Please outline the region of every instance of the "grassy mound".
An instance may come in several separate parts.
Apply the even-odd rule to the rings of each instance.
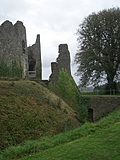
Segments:
[[[5,148],[10,146],[12,145],[16,145],[25,141],[26,140],[31,140],[36,139],[43,136],[50,135],[54,135],[66,130],[72,129],[79,126],[80,124],[76,118],[75,115],[74,110],[70,107],[62,100],[46,88],[39,84],[35,82],[27,81],[16,81],[12,82],[6,81],[0,81],[0,143],[0,150],[4,150]]]
[[[119,108],[114,111],[114,112],[103,118],[97,122],[93,123],[87,123],[78,128],[74,130],[68,131],[52,137],[46,137],[32,141],[27,141],[23,144],[16,147],[11,147],[7,149],[2,153],[1,154],[1,159],[4,160],[17,159],[21,157],[24,157],[19,160],[47,160],[51,159],[64,160],[62,159],[69,160],[73,160],[77,159],[86,160],[92,160],[90,159],[97,160],[95,159],[101,160],[106,159],[115,160],[119,160],[120,158],[120,141],[119,137],[120,133],[120,108]],[[25,157],[23,156],[28,155]]]

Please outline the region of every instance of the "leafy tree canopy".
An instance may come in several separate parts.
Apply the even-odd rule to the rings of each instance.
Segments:
[[[120,9],[118,8],[112,8],[110,9],[106,9],[97,13],[93,13],[83,20],[82,24],[80,24],[78,29],[77,31],[78,39],[77,37],[78,45],[78,51],[75,56],[75,62],[78,66],[77,73],[78,76],[80,76],[80,81],[82,85],[85,85],[92,84],[96,86],[100,84],[100,82],[107,82],[107,89],[116,89],[116,82],[120,80],[119,78],[120,72]]]

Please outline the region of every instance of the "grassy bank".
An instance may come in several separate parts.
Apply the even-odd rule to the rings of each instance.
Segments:
[[[75,119],[75,114],[73,109],[70,107],[62,100],[43,86],[42,85],[35,82],[28,81],[24,80],[26,81],[0,81],[0,150],[4,150],[5,148],[10,146],[19,144],[27,140],[34,140],[41,137],[54,135],[62,132],[66,130],[69,130],[79,126],[80,124],[76,118]]]
[[[41,139],[39,139],[35,141],[27,141],[23,144],[16,147],[11,147],[7,149],[2,153],[1,154],[1,159],[4,160],[12,159],[29,160],[61,160],[78,160],[76,159],[85,160],[108,160],[106,159],[113,160],[119,160],[120,158],[120,137],[119,139],[120,131],[120,108],[114,111],[114,112],[103,118],[97,122],[93,123],[87,123],[80,127],[74,130],[57,135],[50,138],[51,137],[45,137]],[[19,158],[22,157],[24,158]]]

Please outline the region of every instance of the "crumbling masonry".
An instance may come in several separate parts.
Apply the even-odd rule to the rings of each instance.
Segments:
[[[9,21],[5,21],[0,27],[0,79],[2,74],[3,78],[4,76],[4,71],[9,72],[5,70],[9,68],[14,72],[16,70],[12,70],[20,67],[20,68],[22,72],[21,77],[24,78],[28,77],[33,78],[39,78],[39,80],[42,80],[42,69],[41,56],[40,35],[37,35],[36,42],[31,46],[27,47],[26,31],[25,27],[21,21],[17,21],[14,25]],[[120,99],[118,97],[108,98],[106,98],[96,97],[92,99],[92,103],[90,108],[88,110],[88,118],[92,121],[94,121],[98,119],[105,114],[116,108],[117,105],[118,107],[120,103]],[[50,81],[54,84],[56,84],[58,80],[58,75],[60,70],[63,68],[67,71],[70,76],[71,76],[70,62],[70,53],[68,49],[68,45],[66,44],[61,44],[58,46],[58,50],[59,54],[57,60],[56,58],[56,62],[52,62],[51,65],[51,70]],[[7,73],[7,77],[12,76],[11,72]],[[76,88],[79,90],[76,84]]]
[[[26,29],[22,22],[21,21],[17,21],[14,25],[9,21],[7,19],[0,27],[0,64],[2,60],[8,67],[12,69],[12,72],[14,72],[13,67],[13,62],[15,62],[16,68],[22,67],[22,78],[30,77],[31,78],[35,77],[40,79],[41,81],[42,79],[42,70],[41,55],[40,36],[41,35],[37,35],[36,42],[31,46],[27,47],[26,30]],[[60,44],[58,48],[58,50],[59,54],[57,60],[56,58],[56,62],[52,62],[51,64],[51,68],[52,72],[50,76],[50,81],[52,81],[52,83],[57,83],[59,70],[63,68],[71,75],[70,62],[70,55],[67,44]],[[2,68],[0,65],[0,73],[2,69]]]
[[[21,21],[17,21],[14,25],[9,21],[7,19],[0,27],[0,61],[5,61],[3,62],[7,64],[7,66],[11,67],[13,62],[16,62],[17,66],[21,66],[22,68],[22,78],[30,77],[34,77],[39,76],[40,80],[42,78],[42,74],[41,57],[40,39],[40,35],[37,35],[37,38],[35,44],[29,47],[27,47],[26,30],[26,29],[22,22]]]
[[[68,49],[68,45],[66,44],[60,44],[58,47],[58,52],[59,54],[57,60],[56,58],[56,62],[52,62],[51,65],[51,70],[52,74],[50,76],[50,82],[51,80],[53,84],[57,83],[59,71],[63,68],[66,70],[69,75],[71,75],[70,60],[70,53]]]

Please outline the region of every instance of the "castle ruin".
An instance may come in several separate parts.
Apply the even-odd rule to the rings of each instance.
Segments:
[[[31,46],[27,47],[26,29],[22,22],[21,21],[17,21],[14,25],[9,21],[8,20],[1,24],[0,29],[0,76],[4,77],[4,70],[6,73],[6,69],[7,68],[3,69],[3,66],[7,66],[12,71],[8,71],[6,77],[13,77],[14,72],[18,73],[20,69],[21,72],[21,78],[27,78],[25,77],[34,78],[38,78],[42,81],[42,70],[41,55],[40,36],[41,35],[37,35],[36,42]],[[66,44],[60,44],[58,47],[58,52],[59,54],[57,60],[56,58],[56,62],[52,62],[51,65],[51,70],[52,72],[50,76],[50,81],[52,81],[52,83],[57,83],[59,71],[63,68],[71,75],[70,60],[70,53],[68,49],[68,45]],[[1,76],[1,72],[2,72],[2,76]],[[14,77],[16,76],[15,74]]]
[[[59,72],[62,68],[66,70],[69,75],[71,75],[70,60],[70,53],[68,49],[68,45],[66,44],[60,44],[58,47],[58,52],[59,54],[57,60],[56,58],[56,62],[52,62],[51,65],[51,72],[52,72],[50,76],[50,81],[54,84],[56,84],[58,80],[58,76]]]
[[[28,47],[28,61],[29,67],[28,69],[29,73],[29,77],[35,77],[35,76],[40,78],[41,81],[42,77],[42,69],[41,56],[41,52],[40,39],[40,35],[37,35],[36,41],[34,45],[33,43],[33,45]]]
[[[21,72],[21,78],[25,78],[27,77],[34,78],[39,78],[39,80],[42,80],[42,70],[41,55],[40,36],[38,33],[35,44],[31,46],[27,47],[26,31],[25,27],[21,21],[17,21],[14,25],[9,21],[8,20],[1,24],[0,29],[0,78],[5,76],[8,77],[17,76],[11,73],[16,71],[16,74],[19,70],[23,72]],[[111,97],[106,99],[105,97],[93,97],[91,102],[93,102],[88,110],[88,117],[90,121],[94,121],[97,120],[105,114],[116,108],[120,103],[120,101],[119,97]],[[57,84],[59,72],[62,68],[66,70],[69,75],[71,76],[70,60],[70,53],[68,49],[68,45],[66,44],[60,44],[58,47],[58,52],[59,54],[56,60],[56,62],[52,62],[51,65],[51,71],[50,80],[53,84]],[[79,91],[76,84],[76,88],[78,89],[78,93]],[[10,68],[10,71],[7,69]],[[3,73],[6,72],[6,75]]]
[[[40,35],[37,35],[37,38],[35,44],[31,46],[27,47],[26,30],[26,29],[22,22],[21,21],[17,21],[14,25],[9,21],[7,19],[0,27],[0,61],[4,61],[4,65],[5,64],[11,68],[13,68],[13,61],[15,66],[16,64],[16,68],[20,68],[21,66],[22,72],[22,78],[30,77],[34,77],[39,76],[40,80],[42,78],[42,74],[41,57],[40,39]],[[9,74],[8,76],[10,76]]]

